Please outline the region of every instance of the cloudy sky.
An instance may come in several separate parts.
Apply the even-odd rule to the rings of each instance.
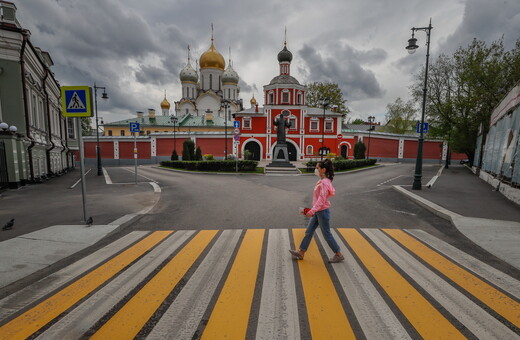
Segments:
[[[212,22],[216,48],[228,61],[230,47],[233,66],[240,76],[241,97],[248,108],[252,94],[264,104],[262,89],[278,72],[277,53],[283,48],[284,30],[287,26],[287,45],[293,55],[290,73],[302,83],[325,81],[338,83],[351,110],[350,119],[374,116],[383,123],[386,106],[398,97],[408,100],[412,76],[425,63],[426,33],[417,31],[419,49],[411,56],[404,49],[411,34],[410,27],[425,27],[432,18],[431,54],[433,58],[442,53],[450,54],[459,46],[467,46],[475,37],[488,43],[503,36],[506,49],[511,49],[520,35],[520,0],[331,0],[323,1],[301,0],[295,1],[265,0],[261,1],[243,0],[156,0],[152,1],[132,0],[15,0],[18,21],[31,32],[31,42],[51,54],[54,62],[53,70],[61,85],[97,85],[106,87],[110,100],[98,102],[99,115],[109,122],[134,116],[136,112],[154,108],[159,112],[165,89],[171,104],[179,99],[181,92],[179,73],[187,61],[187,45],[191,47],[192,60],[197,58],[210,47]]]

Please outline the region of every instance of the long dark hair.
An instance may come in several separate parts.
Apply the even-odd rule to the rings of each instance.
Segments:
[[[319,162],[318,163],[320,168],[325,168],[326,170],[326,176],[332,183],[334,176],[334,167],[332,162],[330,159],[326,158],[327,159],[322,160]]]

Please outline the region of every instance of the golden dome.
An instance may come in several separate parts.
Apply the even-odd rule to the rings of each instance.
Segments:
[[[162,101],[160,105],[162,109],[170,109],[170,103],[167,101],[166,96],[163,101]]]
[[[254,98],[254,94],[252,98],[250,101],[251,105],[256,105],[257,103],[256,99]]]
[[[199,62],[200,67],[203,68],[215,68],[223,70],[225,69],[225,62],[223,56],[214,48],[213,39],[210,48],[205,52],[201,55]]]

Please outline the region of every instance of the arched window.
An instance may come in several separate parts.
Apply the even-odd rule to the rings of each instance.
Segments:
[[[210,74],[209,83],[209,88],[212,89],[212,84],[213,86],[212,81],[212,77],[213,79],[212,74]]]
[[[269,94],[269,104],[274,104],[274,94],[275,93],[271,92]]]

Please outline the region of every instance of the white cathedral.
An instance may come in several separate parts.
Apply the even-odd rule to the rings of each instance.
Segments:
[[[175,115],[180,118],[186,115],[205,117],[205,120],[212,120],[214,117],[225,118],[226,107],[227,105],[227,120],[232,121],[232,114],[243,109],[242,101],[239,97],[240,90],[238,85],[239,77],[237,73],[233,68],[230,59],[226,69],[225,61],[222,55],[216,50],[212,36],[210,48],[202,54],[199,60],[199,64],[200,68],[198,73],[191,65],[190,56],[188,50],[188,61],[185,67],[180,71],[180,78],[182,86],[182,92],[181,99],[175,102]],[[163,104],[167,104],[163,101],[160,106],[164,109]]]

